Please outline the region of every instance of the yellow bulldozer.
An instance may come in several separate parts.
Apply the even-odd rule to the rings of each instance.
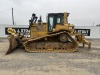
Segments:
[[[11,53],[13,51],[17,48],[22,47],[26,50],[24,51],[31,52],[74,52],[78,50],[78,43],[82,43],[84,48],[85,43],[87,45],[88,45],[89,50],[91,47],[91,42],[87,41],[85,37],[80,33],[75,32],[75,28],[73,24],[68,23],[68,19],[69,13],[67,12],[63,12],[65,13],[48,13],[47,18],[47,22],[45,23],[42,22],[41,15],[38,21],[38,17],[33,12],[31,19],[30,21],[29,19],[29,27],[30,33],[30,37],[24,37],[26,36],[22,33],[18,33],[14,34],[15,33],[10,34],[8,37],[10,44],[8,51],[5,53],[7,54]]]

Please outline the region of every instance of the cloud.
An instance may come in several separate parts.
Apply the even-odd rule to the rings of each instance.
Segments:
[[[0,23],[3,24],[12,24],[11,11],[12,6],[14,9],[14,13],[15,21],[17,25],[28,25],[29,22],[28,21],[31,17],[31,15],[33,12],[37,14],[37,16],[38,16],[42,15],[43,21],[46,21],[46,15],[47,13],[60,12],[66,12],[66,11],[70,13],[71,13],[69,17],[69,22],[74,24],[77,25],[92,25],[93,23],[98,24],[100,24],[100,15],[99,17],[100,9],[99,11],[100,5],[99,6],[100,0],[0,0]]]

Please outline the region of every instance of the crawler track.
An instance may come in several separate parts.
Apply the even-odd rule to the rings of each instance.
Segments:
[[[77,51],[78,44],[77,43],[69,34],[70,33],[64,32],[58,32],[60,33],[51,34],[41,37],[34,39],[29,40],[25,42],[24,46],[26,51],[29,52],[73,52]],[[52,42],[47,40],[48,41],[39,42],[45,38],[47,38],[48,40],[48,38],[52,39],[60,35],[60,34],[64,34],[63,33],[67,34],[67,35],[70,40],[69,42],[64,43],[53,41]]]
[[[58,42],[54,43],[49,43],[42,42],[40,43],[41,42],[37,43],[33,42],[35,43],[31,42],[32,43],[28,42],[26,47],[25,48],[26,51],[31,52],[72,52],[77,51],[75,47],[73,47],[72,43],[66,43],[68,44],[64,43],[56,43]]]

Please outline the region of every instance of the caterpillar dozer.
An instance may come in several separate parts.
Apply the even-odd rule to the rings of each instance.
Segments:
[[[42,22],[41,15],[39,21],[38,18],[33,12],[31,19],[30,21],[29,19],[29,27],[30,33],[30,37],[24,37],[26,36],[22,33],[12,33],[8,36],[9,42],[9,48],[7,52],[5,53],[8,54],[15,50],[15,49],[23,47],[26,50],[24,51],[31,52],[74,52],[78,50],[78,43],[82,43],[84,47],[85,43],[87,45],[90,50],[91,46],[91,42],[90,42],[80,33],[75,32],[75,28],[73,24],[68,23],[68,17],[70,13],[66,12],[62,13],[49,13],[47,16],[47,22],[45,23]]]

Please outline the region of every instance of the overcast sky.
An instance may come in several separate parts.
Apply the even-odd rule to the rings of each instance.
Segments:
[[[29,20],[31,17],[32,13],[36,13],[38,17],[39,16],[42,16],[43,21],[46,21],[46,15],[47,13],[60,12],[68,12],[70,13],[69,18],[69,23],[74,24],[77,26],[85,25],[89,26],[93,26],[93,24],[96,25],[96,24],[100,24],[100,0],[0,0],[0,24],[10,24],[11,26],[12,22],[11,9],[13,6],[14,10],[14,17],[16,25],[27,25],[29,24]]]

